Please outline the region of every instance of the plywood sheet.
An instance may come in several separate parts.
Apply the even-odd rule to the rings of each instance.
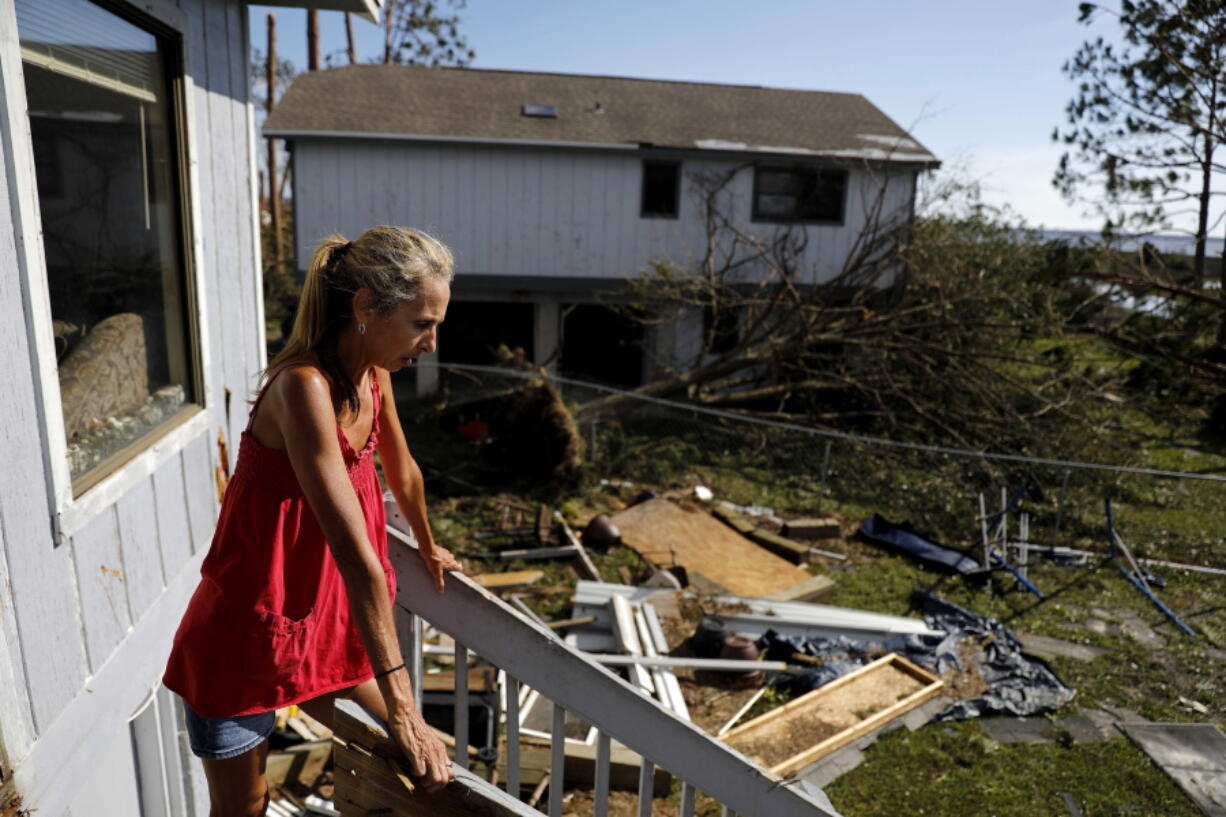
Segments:
[[[658,567],[684,566],[692,578],[695,574],[722,588],[739,595],[758,597],[804,582],[811,577],[807,571],[765,550],[714,518],[704,510],[684,508],[664,498],[656,498],[631,507],[611,517],[621,532],[623,542]]]

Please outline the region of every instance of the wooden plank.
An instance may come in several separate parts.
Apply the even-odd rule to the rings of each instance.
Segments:
[[[486,666],[469,669],[467,674],[468,682],[468,690],[475,693],[484,693],[495,689],[495,671],[493,667]],[[434,673],[426,673],[423,677],[423,689],[428,692],[455,691],[456,672],[452,670],[445,670]]]
[[[610,600],[613,613],[614,634],[620,643],[623,651],[630,657],[642,657],[644,653],[637,632],[629,602],[623,596],[615,596]],[[655,690],[650,674],[640,662],[631,663],[631,675],[639,687],[652,694]]]
[[[755,542],[775,554],[794,564],[806,564],[809,560],[809,547],[798,542],[762,529],[756,529],[748,536]]]
[[[778,785],[778,777],[752,764],[743,755],[671,713],[534,622],[460,574],[448,576],[448,593],[435,594],[431,579],[415,549],[395,528],[388,528],[389,551],[399,579],[397,603],[420,614],[489,661],[611,735],[615,739],[719,800],[756,817],[835,817],[834,812],[806,793]]]
[[[564,784],[585,788],[595,786],[600,767],[600,734],[592,744],[567,742],[565,747]],[[610,742],[606,785],[616,790],[636,791],[640,781],[641,756],[625,747]],[[532,788],[551,770],[551,746],[526,738],[520,743],[521,788]],[[653,772],[653,795],[658,797],[667,796],[671,788],[671,776],[666,769],[656,767]],[[499,777],[503,777],[505,766],[504,757],[510,753],[504,741],[498,765]]]
[[[38,740],[15,771],[13,782],[26,798],[48,814],[60,814],[98,763],[99,749],[95,742],[82,739],[82,735],[102,735],[123,732],[126,736],[127,720],[149,693],[151,687],[162,674],[175,627],[196,584],[199,561],[192,568],[182,571],[141,621],[137,622],[106,663],[78,691],[53,724],[42,729]]]
[[[666,499],[658,498],[634,506],[613,516],[613,521],[621,531],[623,542],[637,551],[656,567],[685,566],[691,576],[699,575],[717,586],[741,595],[762,596],[807,580],[811,575],[803,569],[767,552],[710,516],[705,510],[687,510]]]
[[[209,449],[210,442],[206,435],[190,443],[182,452],[183,477],[187,502],[187,512],[193,555],[210,547],[219,508],[213,483],[213,470]]]
[[[319,776],[324,770],[332,756],[333,742],[330,737],[300,744],[275,752],[270,752],[267,759],[265,775],[270,789],[288,782],[294,782],[307,787],[313,786]]]
[[[787,601],[817,601],[832,594],[836,586],[834,581],[825,575],[815,575],[798,584],[778,590],[764,597],[768,600]]]
[[[116,510],[123,560],[129,608],[134,621],[140,619],[163,590],[164,584],[156,518],[154,514],[155,502],[151,480],[144,480],[117,503]]]
[[[124,637],[131,623],[125,586],[126,577],[120,546],[120,539],[114,508],[95,518],[89,525],[74,536],[71,543],[77,575],[77,584],[82,606],[87,654],[92,672],[97,672]]]
[[[429,793],[414,785],[406,772],[401,752],[388,737],[382,724],[365,712],[353,701],[337,699],[334,744],[336,782],[334,802],[344,817],[373,817],[376,812],[395,817],[539,817],[539,813],[466,770],[453,766],[456,779],[437,793]]]
[[[152,484],[156,513],[159,543],[165,572],[164,579],[168,583],[190,559],[192,553],[190,524],[187,509],[188,505],[183,477],[182,451],[155,471]]]
[[[770,671],[779,672],[788,670],[788,663],[781,661],[727,659],[712,659],[684,656],[652,656],[604,654],[590,653],[588,657],[604,666],[640,666],[652,668],[685,669],[698,669],[711,672],[727,672]]]
[[[726,733],[722,740],[769,764],[771,771],[782,776],[791,774],[925,702],[940,692],[945,685],[940,679],[896,654],[891,653]],[[813,744],[796,749],[795,741],[806,738],[813,740]]]
[[[493,573],[479,574],[471,576],[472,580],[483,587],[493,590],[500,590],[524,587],[535,583],[544,577],[544,572],[540,570],[522,570],[520,571],[509,571],[501,573]]]

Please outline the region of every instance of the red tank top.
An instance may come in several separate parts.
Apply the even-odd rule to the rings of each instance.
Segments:
[[[274,370],[259,393],[242,436],[234,474],[226,491],[212,543],[201,569],[202,577],[176,633],[163,684],[180,695],[202,717],[226,717],[258,713],[303,701],[368,680],[373,673],[351,615],[345,587],[323,533],[302,492],[286,452],[265,447],[252,436],[251,423],[270,382],[288,367],[310,363],[296,360]],[[349,476],[364,513],[368,536],[384,569],[391,598],[395,598],[395,576],[389,563],[381,486],[372,459],[379,431],[380,392],[372,373],[374,416],[369,439],[360,451],[353,451],[338,423],[337,432]]]

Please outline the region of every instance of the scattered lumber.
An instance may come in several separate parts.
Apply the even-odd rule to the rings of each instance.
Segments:
[[[569,742],[565,744],[564,783],[587,787],[591,786],[595,776],[596,745]],[[550,759],[550,746],[548,742],[529,739],[521,740],[520,761],[521,787],[537,786],[541,779],[549,773]],[[610,755],[610,788],[637,791],[642,760],[636,752],[613,742]],[[671,775],[664,769],[655,767],[653,781],[653,797],[667,797],[671,787]],[[500,751],[497,772],[499,779],[505,779],[507,754],[504,741]]]
[[[590,653],[588,657],[601,664],[608,666],[623,666],[627,665],[657,668],[682,669],[692,669],[708,671],[741,673],[755,671],[785,671],[789,668],[787,662],[741,659],[705,658],[682,656],[657,655],[653,656],[604,654]]]
[[[500,573],[489,573],[470,576],[471,579],[482,586],[492,590],[501,590],[525,587],[534,584],[544,577],[545,573],[540,570],[525,570],[521,571],[511,571]]]
[[[633,506],[613,516],[612,520],[621,531],[623,543],[637,551],[656,567],[684,566],[693,584],[703,584],[750,596],[761,596],[806,580],[811,576],[807,571],[763,549],[710,515],[705,509],[688,510],[664,498],[656,498]]]
[[[549,507],[542,503],[537,506],[534,529],[537,542],[542,547],[550,543],[552,530],[551,519],[551,513]]]
[[[468,669],[468,692],[473,693],[484,693],[496,689],[496,670],[489,666],[482,666]],[[454,670],[445,670],[437,672],[429,672],[422,675],[422,688],[424,692],[453,692],[455,688],[456,674]]]
[[[456,780],[437,793],[428,793],[414,784],[409,776],[399,749],[387,735],[384,725],[354,702],[339,698],[336,702],[336,727],[333,739],[335,758],[335,806],[346,817],[526,817],[535,814],[512,796],[490,786],[470,771],[453,766]]]
[[[794,564],[806,564],[809,560],[809,546],[800,543],[765,530],[755,529],[749,534],[749,538],[768,550]]]
[[[783,529],[783,535],[795,540],[816,541],[838,538],[840,534],[840,529],[838,521],[832,518],[801,518],[787,521]]]
[[[915,635],[941,635],[942,631],[931,629],[921,619],[870,612],[828,605],[796,601],[780,601],[727,594],[716,597],[715,602],[748,611],[743,613],[720,613],[731,631],[757,638],[770,628],[782,634],[821,637],[847,636],[853,640],[888,641],[892,636]],[[671,591],[637,587],[601,582],[579,581],[575,588],[573,612],[575,616],[595,615],[598,621],[580,628],[580,632],[593,633],[608,631],[611,626],[608,609],[609,597],[623,594],[631,603],[648,602],[660,610],[661,600],[673,601],[677,594]],[[578,646],[584,649],[591,649],[582,637]]]
[[[727,732],[721,739],[784,778],[802,769],[832,752],[913,709],[938,694],[944,687],[943,681],[897,654],[891,653],[859,669],[826,684],[784,705]],[[798,738],[808,744],[797,747]]]
[[[774,592],[763,597],[768,600],[781,601],[815,601],[828,596],[832,594],[835,588],[835,582],[828,577],[823,575],[815,575],[797,584]]]
[[[545,624],[551,629],[555,630],[568,628],[592,623],[596,621],[596,616],[586,616],[582,617],[572,618],[550,621]]]
[[[265,773],[270,789],[288,783],[295,783],[308,788],[314,785],[319,776],[324,770],[332,754],[332,741],[331,737],[298,744],[268,754]]]

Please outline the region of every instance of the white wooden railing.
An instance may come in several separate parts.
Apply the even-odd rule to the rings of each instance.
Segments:
[[[641,755],[638,795],[638,817],[651,815],[654,774],[658,766],[682,781],[680,817],[693,817],[697,791],[722,805],[722,814],[749,817],[840,817],[821,790],[802,782],[783,780],[690,723],[557,637],[555,633],[463,576],[449,573],[444,594],[436,593],[411,537],[389,524],[389,553],[398,578],[397,611],[399,638],[416,683],[423,675],[423,638],[424,622],[455,641],[455,735],[467,738],[469,709],[466,668],[470,651],[506,673],[506,791],[516,797],[520,791],[519,685],[527,685],[553,703],[551,770],[555,770],[545,813],[550,817],[562,816],[565,754],[564,724],[569,711],[597,728],[593,817],[607,817],[611,746],[614,740]],[[456,764],[467,769],[467,753],[456,751]]]

